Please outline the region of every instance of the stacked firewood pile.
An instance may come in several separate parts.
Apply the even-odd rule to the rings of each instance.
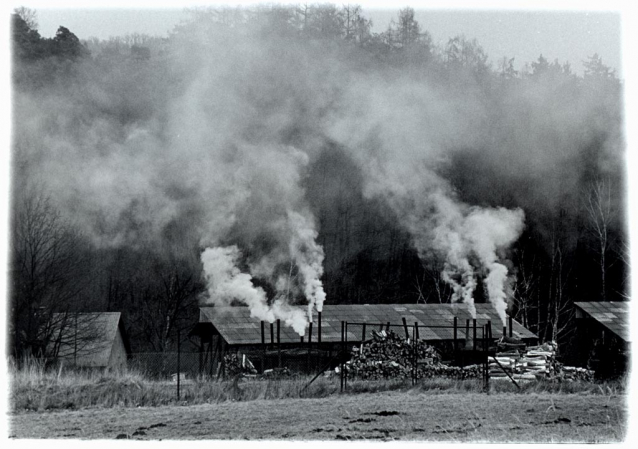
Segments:
[[[489,369],[490,377],[494,379],[511,377],[516,380],[554,379],[567,380],[593,380],[593,372],[584,368],[564,367],[556,358],[557,345],[553,342],[526,348],[509,339],[498,342],[498,351],[494,357],[489,357]]]
[[[223,362],[224,364],[225,375],[229,376],[248,375],[253,375],[258,372],[248,358],[244,355],[240,355],[233,353],[225,354]]]
[[[441,358],[437,350],[423,341],[414,342],[409,339],[404,339],[392,331],[373,331],[373,339],[352,348],[352,358],[345,365],[345,373],[350,378],[369,379],[408,378],[414,374],[417,379],[437,377],[445,377],[459,379],[463,379],[479,377],[481,368],[477,366],[465,367],[450,367],[441,363]]]

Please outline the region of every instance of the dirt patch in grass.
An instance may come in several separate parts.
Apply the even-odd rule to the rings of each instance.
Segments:
[[[397,440],[511,442],[621,442],[626,432],[626,399],[621,395],[559,394],[529,394],[431,393],[385,392],[374,394],[338,395],[324,398],[264,400],[181,406],[71,410],[47,412],[22,412],[10,416],[10,435],[15,438],[139,439],[144,440],[177,439],[362,440]]]

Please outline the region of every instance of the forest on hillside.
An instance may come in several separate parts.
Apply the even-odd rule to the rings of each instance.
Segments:
[[[513,57],[496,58],[493,64],[479,42],[469,36],[454,36],[439,47],[415,19],[413,8],[401,9],[386,31],[374,34],[361,6],[325,4],[196,9],[164,38],[136,34],[103,40],[82,40],[62,25],[50,40],[37,33],[37,12],[20,7],[12,16],[13,128],[9,298],[11,351],[16,356],[46,352],[47,340],[38,330],[50,314],[84,311],[122,311],[134,351],[172,351],[178,329],[183,337],[198,318],[198,305],[244,280],[272,306],[275,298],[289,304],[321,303],[338,304],[485,302],[501,297],[514,317],[544,340],[556,340],[564,348],[574,335],[573,301],[628,301],[628,250],[621,81],[596,53],[583,62],[583,75],[576,74],[568,61],[549,61],[541,55],[516,71]],[[220,284],[219,269],[233,282]]]

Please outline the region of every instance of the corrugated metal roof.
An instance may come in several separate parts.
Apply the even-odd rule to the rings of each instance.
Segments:
[[[108,365],[121,317],[121,312],[97,312],[95,313],[70,313],[66,314],[54,313],[51,317],[51,339],[50,348],[57,340],[62,343],[59,348],[58,358],[64,359],[75,360],[78,366],[93,367],[104,367]]]
[[[453,340],[453,319],[455,315],[458,321],[457,338],[465,339],[466,320],[470,320],[470,328],[472,324],[472,318],[465,304],[417,304],[400,305],[378,304],[376,305],[324,305],[322,316],[322,342],[341,342],[341,321],[348,321],[348,341],[361,341],[363,334],[363,326],[352,323],[366,323],[366,339],[371,337],[373,329],[379,330],[380,324],[402,325],[402,318],[406,318],[407,324],[411,326],[416,322],[419,327],[419,338],[427,340]],[[249,307],[200,307],[200,322],[211,322],[228,344],[261,344],[261,329],[260,320],[251,317]],[[477,318],[477,337],[481,337],[480,327],[491,320],[493,336],[497,337],[502,334],[502,323],[496,311],[491,304],[476,304]],[[281,322],[281,343],[300,343],[300,335]],[[519,338],[537,338],[535,334],[526,329],[519,323],[514,321],[513,336]],[[317,342],[317,313],[313,312],[312,342]],[[270,343],[270,323],[265,322],[265,342]],[[304,342],[308,341],[309,328],[305,329]],[[395,332],[404,332],[402,328],[392,327]],[[276,342],[276,322],[273,335]],[[447,328],[438,328],[434,326],[450,326]],[[299,306],[305,312],[306,306]],[[410,336],[413,330],[409,327]]]
[[[609,330],[619,337],[628,342],[630,341],[629,322],[629,302],[613,302],[574,302],[575,306],[579,308],[588,315],[600,323]]]

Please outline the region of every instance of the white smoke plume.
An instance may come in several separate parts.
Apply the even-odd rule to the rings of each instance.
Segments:
[[[410,229],[419,253],[426,257],[431,251],[445,260],[442,275],[442,279],[450,284],[453,290],[452,300],[466,303],[471,314],[475,317],[474,294],[477,283],[477,276],[483,276],[489,300],[498,312],[501,319],[505,324],[507,304],[507,285],[511,280],[506,266],[507,250],[518,238],[523,230],[524,215],[521,209],[511,210],[500,208],[486,208],[470,207],[462,203],[454,201],[452,196],[442,197],[440,192],[430,195],[424,191],[423,200],[430,209],[439,212],[432,215],[421,223],[415,221]],[[410,214],[412,210],[402,212]]]
[[[512,204],[538,209],[554,207],[567,192],[576,192],[584,170],[574,165],[592,161],[582,153],[597,135],[607,136],[613,128],[612,96],[601,92],[575,98],[570,89],[556,89],[554,85],[527,81],[485,90],[469,78],[462,83],[428,74],[427,66],[392,66],[353,45],[280,35],[254,24],[234,27],[208,21],[205,16],[200,21],[183,25],[166,42],[166,48],[146,62],[123,58],[116,62],[73,66],[80,75],[63,82],[14,92],[16,193],[32,180],[44,182],[60,210],[99,246],[137,246],[145,242],[156,248],[172,234],[178,249],[187,237],[203,250],[201,257],[208,282],[209,303],[224,303],[235,299],[248,304],[256,315],[270,321],[278,313],[299,331],[308,314],[298,315],[289,304],[304,302],[320,311],[326,298],[322,283],[324,251],[317,241],[320,220],[316,220],[304,186],[305,175],[329,146],[347,157],[356,166],[364,199],[383,199],[410,235],[422,261],[441,261],[442,278],[452,286],[454,301],[463,301],[472,309],[476,286],[483,282],[489,297],[504,318],[508,285],[513,276],[507,252],[523,230],[523,210],[472,206],[460,200],[445,172],[453,154],[475,156],[491,168],[495,177],[473,182],[482,204],[502,204],[492,185],[500,180],[511,186]],[[613,167],[620,158],[620,135],[616,131],[603,141],[603,162]],[[328,187],[332,181],[329,167],[324,175]]]
[[[304,334],[307,321],[303,312],[297,308],[292,307],[281,299],[275,300],[270,306],[265,291],[260,287],[254,287],[251,274],[241,272],[237,265],[241,259],[241,253],[235,245],[228,247],[217,247],[204,250],[201,257],[208,286],[209,297],[214,299],[214,304],[229,305],[234,301],[239,301],[250,308],[251,317],[272,323],[277,319],[283,320],[286,325],[292,327],[300,336]]]
[[[326,296],[320,279],[323,273],[323,263],[324,255],[322,247],[316,243],[317,233],[312,224],[308,219],[299,213],[291,211],[288,215],[292,233],[290,244],[290,253],[298,268],[302,279],[304,293],[309,302],[308,305],[308,317],[312,320],[312,310],[322,311]]]

